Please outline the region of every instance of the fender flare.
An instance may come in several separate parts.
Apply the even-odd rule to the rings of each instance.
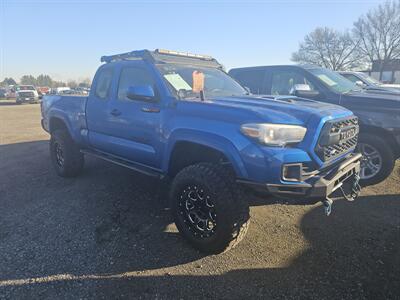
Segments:
[[[65,112],[63,112],[60,110],[52,110],[52,111],[49,115],[48,120],[49,118],[49,132],[53,131],[52,130],[51,126],[52,120],[57,119],[58,119],[63,122],[67,129],[71,137],[76,140],[77,137],[75,135],[73,129],[72,131],[72,126]]]
[[[204,146],[213,149],[222,153],[228,160],[232,166],[234,170],[237,177],[246,178],[247,176],[247,171],[241,158],[239,151],[231,141],[220,135],[213,133],[194,130],[178,129],[171,134],[168,139],[169,142],[165,148],[164,155],[167,159],[163,159],[162,170],[168,174],[170,161],[174,149],[177,143],[182,142],[188,142]]]

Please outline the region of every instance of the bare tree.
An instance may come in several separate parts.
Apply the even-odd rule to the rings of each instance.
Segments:
[[[292,54],[292,60],[296,62],[314,64],[335,70],[345,70],[354,68],[359,66],[361,57],[358,48],[358,43],[354,42],[348,31],[343,33],[330,28],[322,28],[318,27],[312,32],[305,36],[304,41],[300,43],[299,50]]]
[[[353,30],[355,38],[359,41],[360,49],[369,60],[371,64],[375,61],[379,61],[380,73],[380,79],[382,79],[382,73],[386,65],[393,59],[400,58],[400,0],[396,1],[389,1],[368,12],[365,16],[361,16],[354,24],[354,28]]]

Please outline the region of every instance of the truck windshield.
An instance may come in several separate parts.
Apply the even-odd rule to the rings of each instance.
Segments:
[[[17,90],[34,90],[36,89],[32,86],[26,86],[22,85],[18,87]]]
[[[307,70],[312,73],[317,79],[330,89],[335,92],[340,93],[348,93],[348,92],[361,90],[356,84],[335,72],[322,68],[316,68]]]
[[[157,66],[172,92],[180,99],[199,98],[200,96],[198,90],[198,84],[194,82],[195,74],[200,74],[203,81],[201,85],[206,98],[209,97],[234,96],[242,96],[249,93],[233,79],[221,70],[215,68],[176,64],[169,64],[159,64]]]

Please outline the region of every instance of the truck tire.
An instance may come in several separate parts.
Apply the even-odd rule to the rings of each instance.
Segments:
[[[379,183],[386,179],[391,173],[394,167],[395,163],[394,153],[387,142],[382,138],[376,135],[366,134],[361,134],[358,141],[358,151],[362,153],[363,157],[361,163],[360,178],[361,176],[360,183],[363,186],[371,185]]]
[[[172,212],[174,217],[175,223],[179,231],[190,244],[202,252],[210,254],[216,254],[224,252],[236,246],[244,238],[249,226],[249,207],[241,188],[235,181],[234,172],[223,166],[210,163],[199,163],[185,168],[177,174],[172,183],[170,195]]]
[[[78,146],[74,142],[66,130],[56,130],[51,134],[50,145],[50,154],[52,163],[58,175],[64,177],[74,177],[78,175],[82,171],[84,163],[84,158]]]

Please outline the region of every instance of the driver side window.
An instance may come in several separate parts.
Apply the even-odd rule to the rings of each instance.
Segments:
[[[155,91],[155,83],[151,75],[146,69],[137,67],[127,67],[122,70],[121,73],[118,86],[118,100],[129,100],[126,95],[129,87],[134,86],[143,86],[150,85]]]
[[[297,84],[305,84],[309,86],[311,90],[315,90],[314,86],[301,74],[296,72],[290,71],[276,71],[272,73],[271,90],[271,95],[293,95],[294,86]]]
[[[355,83],[358,81],[360,81],[362,80],[357,77],[351,74],[344,74],[346,75],[342,75],[351,81]]]

